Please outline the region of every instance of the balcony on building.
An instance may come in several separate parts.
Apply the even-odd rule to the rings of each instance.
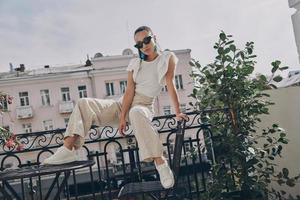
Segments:
[[[21,106],[16,108],[17,119],[25,119],[33,117],[33,111],[32,106],[28,105],[29,106]]]
[[[73,110],[74,106],[74,102],[72,101],[63,101],[59,103],[59,113],[63,114],[67,113],[71,113]]]

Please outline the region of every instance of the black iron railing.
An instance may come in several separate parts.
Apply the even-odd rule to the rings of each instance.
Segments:
[[[144,181],[158,179],[154,165],[151,163],[140,162],[139,157],[139,149],[129,125],[126,130],[127,137],[120,137],[116,128],[110,127],[97,127],[93,126],[87,135],[85,144],[81,151],[81,158],[94,160],[96,164],[92,167],[86,170],[76,171],[72,172],[66,187],[61,195],[61,199],[112,199],[116,197],[119,190],[122,185],[128,182],[135,181]],[[216,112],[224,112],[224,110],[203,110],[205,111],[188,112],[189,119],[186,124],[186,131],[180,171],[179,188],[189,199],[194,199],[199,198],[200,194],[206,190],[206,183],[210,166],[214,161],[214,152],[212,147],[213,135],[210,124],[206,122],[205,116],[209,113]],[[50,155],[58,147],[63,144],[63,134],[66,129],[59,129],[55,130],[23,134],[19,134],[17,138],[25,145],[24,150],[20,151],[4,146],[4,142],[0,140],[0,167],[2,171],[7,169],[8,166],[19,167],[27,167],[41,164],[42,160]],[[160,134],[165,148],[165,155],[170,161],[173,153],[173,141],[176,124],[175,116],[172,115],[154,117],[153,122],[154,126]],[[26,180],[15,180],[11,183],[20,194],[26,198],[42,199],[44,192],[49,186],[49,181],[50,177],[39,177]]]

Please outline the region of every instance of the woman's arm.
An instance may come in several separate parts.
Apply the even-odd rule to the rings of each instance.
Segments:
[[[174,84],[175,68],[175,59],[173,55],[172,55],[169,60],[168,69],[165,76],[168,93],[172,101],[174,107],[177,120],[183,119],[188,120],[188,118],[186,114],[181,113],[179,105],[179,99],[176,88]]]
[[[126,115],[130,108],[131,104],[132,103],[135,92],[135,84],[133,80],[133,72],[131,71],[132,72],[128,72],[127,85],[123,98],[122,102],[121,111],[119,118],[120,121],[119,126],[119,132],[123,135],[124,135],[124,131],[126,126]]]

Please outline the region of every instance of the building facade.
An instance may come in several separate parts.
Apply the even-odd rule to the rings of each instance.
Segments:
[[[130,60],[137,55],[130,53],[133,51],[124,50],[123,55],[111,56],[103,56],[99,52],[91,60],[92,65],[88,66],[84,65],[65,66],[52,68],[48,66],[40,69],[30,70],[26,70],[24,65],[20,66],[21,70],[7,72],[0,74],[0,90],[13,96],[13,104],[2,103],[7,112],[2,115],[0,120],[0,124],[16,134],[34,132],[57,129],[66,127],[71,113],[77,101],[81,98],[89,97],[94,98],[106,99],[110,98],[115,99],[119,99],[125,91],[127,83],[127,73],[126,68]],[[189,49],[184,50],[175,50],[174,52],[179,59],[176,72],[175,81],[176,87],[180,98],[181,108],[184,112],[188,109],[188,102],[193,100],[187,96],[191,93],[193,85],[189,75],[190,71],[189,62],[191,58]],[[163,89],[160,96],[155,100],[155,109],[156,115],[173,114],[173,107],[166,90],[167,89]]]

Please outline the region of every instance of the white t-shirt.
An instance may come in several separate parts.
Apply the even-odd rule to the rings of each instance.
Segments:
[[[127,71],[133,71],[133,79],[136,85],[135,91],[144,95],[151,97],[155,97],[159,95],[161,91],[162,87],[164,87],[165,83],[165,75],[168,69],[169,60],[172,55],[174,56],[175,60],[175,68],[178,61],[177,57],[176,56],[173,52],[168,51],[164,51],[157,57],[152,61],[148,62],[147,61],[143,61],[139,58],[133,58],[130,62],[127,68]]]

